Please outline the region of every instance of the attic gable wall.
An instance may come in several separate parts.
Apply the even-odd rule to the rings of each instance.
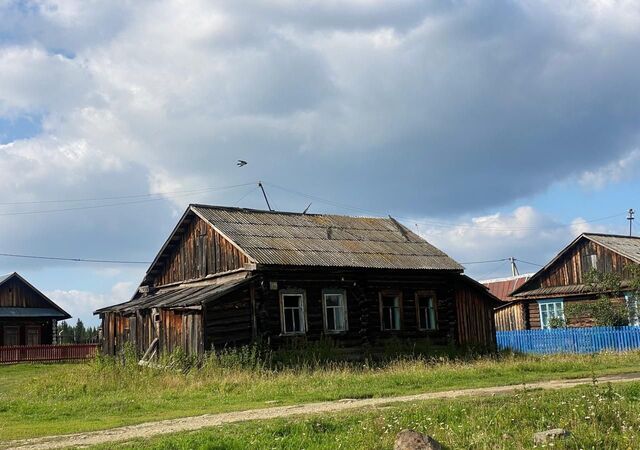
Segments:
[[[0,307],[15,307],[38,308],[49,308],[52,306],[46,301],[36,292],[18,278],[15,277],[3,283],[0,287]]]
[[[177,282],[198,279],[213,274],[227,271],[242,268],[249,262],[248,258],[226,239],[218,233],[206,222],[196,215],[191,215],[184,218],[190,222],[186,223],[183,231],[175,235],[179,238],[167,247],[146,279],[147,283],[154,286],[159,286]]]
[[[584,238],[580,240],[551,266],[538,276],[529,287],[531,289],[575,285],[583,284],[584,280],[584,275],[591,267],[591,255],[596,255],[596,270],[607,273],[614,272],[622,275],[623,270],[625,265],[633,263],[632,261],[588,239]]]

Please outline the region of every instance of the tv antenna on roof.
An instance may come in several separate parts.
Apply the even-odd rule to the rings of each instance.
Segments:
[[[632,236],[632,225],[634,218],[635,211],[631,208],[628,211],[628,215],[627,219],[629,222],[629,236]]]
[[[266,203],[269,211],[273,211],[273,210],[270,205],[268,198],[262,183],[259,180],[258,185],[262,192]]]

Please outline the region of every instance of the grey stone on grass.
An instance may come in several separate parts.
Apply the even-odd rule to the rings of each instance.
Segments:
[[[545,444],[552,441],[567,438],[570,434],[567,430],[560,428],[559,428],[538,432],[534,434],[533,439],[535,445]]]
[[[397,435],[394,447],[394,450],[444,450],[441,444],[430,436],[411,430],[403,430]]]

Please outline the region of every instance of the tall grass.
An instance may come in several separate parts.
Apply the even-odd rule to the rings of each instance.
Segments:
[[[68,433],[184,416],[265,407],[275,403],[280,405],[348,398],[363,398],[527,382],[570,377],[595,377],[603,374],[637,371],[640,366],[640,352],[621,354],[534,356],[503,354],[487,356],[462,355],[453,357],[413,355],[356,361],[331,360],[323,347],[302,355],[291,350],[283,355],[255,345],[236,349],[224,349],[196,359],[179,351],[165,357],[154,367],[140,367],[134,351],[129,347],[116,357],[100,356],[86,364],[19,365],[0,368],[0,440],[49,434]]]

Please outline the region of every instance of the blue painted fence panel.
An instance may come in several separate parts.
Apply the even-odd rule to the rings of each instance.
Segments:
[[[541,330],[500,331],[496,333],[498,349],[508,349],[525,353],[551,354],[556,353],[593,353],[606,350],[613,351],[626,351],[640,348],[640,327],[632,326],[625,327],[562,328]]]

